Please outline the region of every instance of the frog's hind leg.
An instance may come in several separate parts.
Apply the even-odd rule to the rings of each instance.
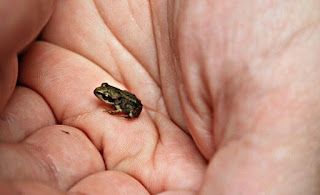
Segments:
[[[126,116],[122,116],[124,117],[130,119],[128,118],[133,118],[133,114],[131,110],[130,113]]]
[[[133,118],[133,115],[131,110],[130,113],[128,115],[124,115],[120,117],[129,118],[127,119]]]

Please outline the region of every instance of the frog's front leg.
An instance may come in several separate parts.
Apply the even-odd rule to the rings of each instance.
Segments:
[[[122,113],[122,110],[120,106],[118,105],[113,105],[115,109],[114,111],[112,110],[108,110],[109,113],[113,115],[116,114],[120,113],[121,111]]]

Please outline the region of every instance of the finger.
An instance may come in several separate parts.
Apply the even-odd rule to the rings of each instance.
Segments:
[[[1,12],[0,21],[1,25],[0,38],[0,77],[2,80],[0,83],[0,112],[1,112],[9,98],[14,88],[17,76],[17,54],[38,35],[41,29],[48,20],[52,12],[54,5],[54,1],[44,1],[38,0],[24,1],[15,0],[11,1],[2,1],[0,7],[0,14]]]
[[[2,1],[0,9],[0,13],[2,13],[2,17],[0,19],[2,26],[0,34],[0,53],[1,59],[7,55],[16,54],[24,48],[31,40],[36,38],[40,31],[48,20],[53,10],[54,6],[54,0],[47,1],[35,0],[31,0],[27,2],[16,0],[10,1]]]
[[[0,119],[0,141],[7,142],[17,142],[21,141],[27,137],[32,133],[37,130],[43,127],[55,124],[56,123],[55,118],[50,108],[43,98],[33,91],[27,88],[23,87],[16,87],[14,92],[2,114],[2,116]]]
[[[97,194],[141,194],[141,195],[145,194],[149,194],[142,184],[130,176],[121,172],[111,171],[104,171],[92,175],[82,180],[70,189],[69,192],[80,194],[89,194],[93,192]]]
[[[55,126],[45,127],[32,134],[20,144],[0,144],[0,174],[2,179],[9,180],[18,180],[37,181],[59,189],[65,190],[84,177],[99,171],[105,170],[104,162],[100,154],[83,133],[77,129],[66,126],[58,125]]]

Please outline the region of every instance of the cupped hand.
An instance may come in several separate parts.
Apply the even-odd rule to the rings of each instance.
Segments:
[[[1,141],[3,141],[1,153],[2,178],[6,179],[28,181],[28,183],[19,184],[19,188],[31,188],[23,185],[35,185],[39,182],[54,188],[76,192],[120,193],[125,192],[154,193],[169,190],[197,190],[201,184],[206,162],[196,147],[190,136],[186,131],[179,104],[175,105],[172,109],[179,113],[174,122],[171,118],[162,91],[159,65],[149,2],[83,1],[58,1],[49,21],[41,32],[41,36],[22,52],[19,62],[18,83],[3,112]],[[141,116],[135,119],[128,119],[104,112],[111,107],[105,105],[94,96],[93,90],[103,82],[107,82],[112,85],[130,91],[140,98],[144,106]],[[177,96],[173,95],[169,101],[177,101]]]
[[[218,1],[195,2],[185,1],[59,1],[51,5],[34,0],[32,6],[7,7],[17,11],[17,17],[27,12],[26,18],[9,23],[1,49],[2,75],[2,114],[0,138],[0,169],[2,190],[13,191],[55,193],[69,192],[106,194],[195,193],[240,194],[307,192],[318,193],[317,173],[319,161],[315,158],[319,148],[317,127],[318,119],[319,74],[317,50],[319,39],[318,35],[316,5],[310,2],[300,3],[268,3],[245,1],[241,5],[225,3]],[[128,119],[104,112],[111,108],[94,97],[93,90],[104,82],[133,93],[141,100],[144,107],[140,116],[134,119]],[[32,40],[41,32],[36,41]]]

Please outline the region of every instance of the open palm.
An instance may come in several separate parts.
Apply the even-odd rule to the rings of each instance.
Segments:
[[[313,170],[319,170],[318,161],[314,156],[320,151],[318,125],[320,86],[320,69],[317,65],[319,58],[317,54],[319,42],[316,14],[311,15],[314,5],[310,3],[271,3],[246,0],[240,5],[215,0],[209,1],[98,1],[57,1],[55,7],[43,6],[29,15],[41,20],[30,25],[27,31],[17,30],[27,38],[3,40],[11,47],[1,48],[0,60],[12,65],[5,71],[0,72],[5,79],[2,83],[2,116],[0,138],[0,174],[3,179],[12,181],[7,190],[13,189],[28,192],[62,192],[132,194],[164,193],[173,194],[203,192],[221,194],[258,194],[263,192],[279,194],[306,192],[319,193],[318,177]],[[93,90],[104,82],[133,93],[142,101],[143,109],[139,118],[127,119],[104,111],[111,108],[94,97]],[[13,57],[22,50],[18,63]],[[41,32],[36,41],[30,40]],[[301,12],[300,7],[311,12]],[[8,33],[8,37],[16,35]]]
[[[148,2],[88,1],[62,1],[57,3],[52,17],[40,36],[40,40],[33,43],[23,55],[19,69],[19,79],[7,112],[18,112],[19,118],[12,119],[19,128],[10,139],[7,134],[1,139],[14,141],[23,141],[17,146],[26,153],[15,160],[21,162],[25,155],[30,159],[22,162],[28,170],[17,170],[16,166],[10,168],[15,174],[3,173],[14,179],[18,173],[25,179],[29,178],[60,189],[83,190],[85,185],[88,189],[84,190],[89,192],[100,187],[110,191],[110,187],[120,191],[128,188],[139,192],[148,191],[152,193],[168,190],[198,190],[205,167],[205,162],[189,135],[182,129],[183,119],[180,113],[174,122],[168,110],[163,92],[153,26]],[[129,90],[142,100],[144,108],[138,119],[127,119],[104,112],[108,107],[104,105],[94,96],[93,90],[103,82],[106,82],[120,88]],[[181,113],[180,105],[176,105],[171,109]],[[177,95],[166,101],[177,101]]]

